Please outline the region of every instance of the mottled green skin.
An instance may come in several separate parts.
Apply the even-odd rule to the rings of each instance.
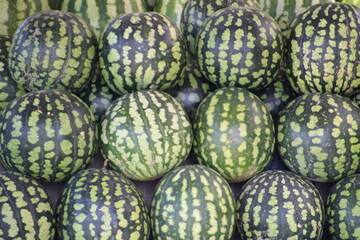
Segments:
[[[260,8],[256,0],[220,0],[216,1],[210,0],[190,0],[186,2],[182,14],[180,25],[181,31],[185,37],[188,50],[196,58],[196,43],[195,45],[196,36],[201,26],[205,20],[218,10],[228,7],[253,7]]]
[[[180,103],[175,99],[164,92],[158,91],[146,90],[124,95],[113,102],[105,113],[101,123],[101,151],[105,159],[109,161],[109,166],[124,173],[128,177],[132,179],[145,181],[154,179],[160,177],[175,167],[181,164],[187,157],[191,149],[193,137],[191,124],[185,111]]]
[[[182,14],[185,4],[188,0],[156,0],[156,3],[154,7],[154,11],[166,16],[176,25],[178,29],[180,29],[180,25]]]
[[[101,119],[106,110],[115,99],[119,97],[119,95],[110,90],[100,73],[96,73],[93,77],[90,83],[87,88],[82,91],[79,96],[90,108],[95,117],[96,122],[100,122]]]
[[[93,28],[97,36],[100,36],[107,24],[117,17],[121,15],[129,13],[144,12],[147,10],[147,6],[144,0],[85,0],[64,0],[61,6],[61,10],[71,12],[77,14],[90,24]]]
[[[290,26],[294,19],[307,8],[311,6],[319,3],[330,2],[334,2],[334,0],[295,0],[297,1],[291,0],[257,0],[260,6],[260,8],[270,15],[278,24],[285,37],[287,35],[290,29]]]
[[[79,240],[98,239],[127,239],[135,240],[140,239],[147,240],[150,232],[150,221],[148,211],[143,198],[130,180],[120,173],[113,170],[101,169],[86,169],[74,175],[66,184],[61,194],[57,208],[57,224],[60,239],[69,240],[75,239]]]
[[[360,75],[357,70],[359,67],[358,61],[360,57],[360,37],[359,33],[360,23],[360,9],[353,5],[338,3],[323,3],[310,7],[296,18],[292,25],[287,44],[286,53],[286,69],[291,85],[296,92],[302,94],[315,92],[330,93],[334,93],[342,95],[350,95],[354,92],[360,89]]]
[[[0,175],[0,239],[26,239],[49,240],[54,239],[55,233],[55,218],[50,199],[45,190],[37,181],[20,173],[8,171],[2,171]]]
[[[274,78],[281,66],[281,61],[283,54],[283,39],[279,28],[274,20],[260,9],[254,8],[226,8],[218,11],[208,18],[201,27],[196,38],[198,63],[201,71],[206,78],[218,86],[223,87],[232,86],[245,88],[256,91],[262,89],[272,82]]]
[[[331,189],[327,198],[326,207],[326,219],[330,234],[333,240],[334,239],[353,240],[360,239],[360,224],[359,226],[360,218],[360,174],[354,174],[343,179],[334,185]]]
[[[83,20],[75,14],[58,11],[44,11],[33,15],[28,18],[22,23],[14,34],[9,54],[9,69],[13,78],[27,90],[32,91],[47,89],[60,89],[76,93],[80,91],[90,80],[96,68],[97,60],[97,39],[91,27]]]
[[[11,100],[26,93],[24,88],[15,81],[12,78],[10,73],[8,69],[8,65],[7,61],[8,57],[8,51],[10,47],[11,43],[11,39],[10,36],[0,35],[0,111],[2,111]]]
[[[119,94],[124,94],[141,90],[165,90],[176,85],[183,75],[186,65],[186,53],[184,39],[175,25],[166,17],[158,13],[152,12],[147,13],[137,13],[120,16],[114,20],[109,24],[100,38],[99,52],[101,72],[105,80],[111,89]]]
[[[336,2],[340,2],[352,4],[357,6],[360,7],[360,0],[341,0]]]
[[[201,74],[196,61],[188,59],[187,65],[185,71],[184,76],[179,82],[177,86],[173,88],[166,91],[183,105],[187,113],[191,120],[194,120],[197,108],[201,101],[211,92],[215,90],[215,86],[211,82],[207,81],[205,77]]]
[[[151,208],[150,212],[152,221],[152,232],[155,240],[182,240],[195,239],[218,240],[230,240],[235,228],[235,204],[232,191],[225,179],[220,176],[217,172],[206,166],[198,165],[186,165],[174,169],[163,177],[156,188],[154,196],[151,203]]]
[[[321,196],[315,187],[306,179],[292,172],[275,170],[263,172],[255,176],[244,185],[236,202],[237,212],[237,225],[242,239],[265,239],[320,240],[323,232],[323,228],[325,220],[325,215],[323,203]]]
[[[302,95],[291,102],[280,113],[277,138],[281,157],[291,170],[296,172],[314,181],[326,182],[339,180],[348,175],[352,174],[360,169],[360,134],[359,130],[360,122],[360,109],[347,98],[332,94],[327,94],[314,93]]]
[[[229,181],[234,182],[239,182],[247,180],[264,169],[268,164],[272,157],[275,143],[275,133],[273,121],[270,114],[265,106],[257,96],[244,89],[238,88],[222,88],[208,95],[200,104],[193,124],[194,132],[194,152],[197,159],[201,164],[207,165],[213,168]]]
[[[49,5],[48,0],[0,0],[1,11],[0,24],[0,35],[13,35],[19,25],[28,17],[37,12],[48,10],[51,10]]]
[[[61,7],[63,0],[48,0],[50,7],[51,10],[61,10]]]
[[[285,71],[281,70],[272,83],[263,89],[255,93],[263,102],[269,111],[274,121],[277,121],[280,111],[292,100],[298,96],[293,90],[290,85],[286,76]]]
[[[36,179],[47,182],[62,181],[79,170],[85,168],[92,162],[97,151],[97,134],[96,123],[93,115],[87,105],[74,95],[70,93],[58,90],[43,90],[29,93],[15,99],[9,103],[2,113],[0,120],[0,160],[6,169],[17,171],[31,176]]]

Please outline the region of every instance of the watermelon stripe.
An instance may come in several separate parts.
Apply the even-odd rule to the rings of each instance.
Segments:
[[[154,10],[154,11],[162,14],[166,16],[171,19],[172,22],[176,24],[179,29],[180,29],[181,16],[186,2],[188,0],[157,0]]]

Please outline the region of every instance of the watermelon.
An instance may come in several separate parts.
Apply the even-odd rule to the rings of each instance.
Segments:
[[[181,104],[171,96],[161,91],[145,90],[124,95],[116,100],[110,105],[102,119],[101,126],[100,150],[104,158],[113,169],[120,171],[131,179],[145,181],[155,179],[160,177],[175,167],[181,164],[187,157],[191,149],[193,136],[191,124]]]
[[[0,111],[2,111],[11,100],[26,93],[24,88],[15,81],[12,78],[10,73],[8,69],[8,62],[7,64],[8,56],[8,51],[10,47],[11,43],[11,39],[10,36],[2,35],[0,35]]]
[[[58,90],[39,90],[41,91],[31,92],[17,98],[10,102],[3,111],[0,120],[0,160],[6,169],[21,172],[41,181],[50,182],[62,181],[79,170],[85,168],[92,162],[97,151],[97,126],[93,115],[87,105],[77,97],[70,93]]]
[[[280,113],[277,138],[279,150],[282,158],[288,167],[292,170],[300,174],[313,181],[326,182],[336,181],[341,179],[360,170],[360,134],[359,130],[360,122],[360,110],[350,99],[333,94],[313,93],[303,95],[290,102]]]
[[[51,10],[60,10],[61,8],[61,7],[63,0],[48,0],[49,2],[49,3]]]
[[[145,0],[147,4],[149,9],[152,10],[153,10],[154,6],[155,7],[157,0]]]
[[[119,97],[116,93],[112,92],[101,75],[98,70],[93,77],[90,83],[79,95],[79,96],[90,108],[95,117],[96,122],[100,122],[101,119],[106,110],[115,99]]]
[[[270,114],[260,99],[255,95],[245,89],[232,87],[233,88],[221,88],[210,94],[202,101],[198,108],[193,125],[194,131],[194,153],[199,163],[210,166],[220,173],[224,178],[231,182],[239,182],[247,180],[256,174],[264,170],[272,158],[275,142],[275,135],[274,124]]]
[[[185,71],[184,76],[179,82],[177,86],[166,91],[183,105],[187,113],[191,120],[193,120],[198,106],[203,99],[211,92],[215,90],[215,86],[211,82],[207,81],[205,77],[201,74],[196,61],[191,59],[188,59]]]
[[[295,99],[298,95],[292,89],[286,76],[286,72],[284,70],[280,70],[278,74],[272,83],[263,89],[259,91],[255,92],[255,93],[263,102],[269,111],[274,121],[277,121],[280,112],[291,100]]]
[[[291,24],[295,18],[307,8],[311,6],[319,3],[334,2],[334,0],[295,0],[297,1],[291,0],[258,0],[261,9],[270,15],[278,24],[284,35],[285,36],[288,34]]]
[[[45,190],[37,181],[25,175],[11,171],[2,171],[0,174],[0,197],[1,201],[0,206],[0,239],[27,239],[50,240],[54,239],[55,233],[55,219],[50,199]]]
[[[185,239],[198,239],[217,240],[219,239],[230,240],[235,228],[235,203],[232,191],[225,179],[209,167],[200,165],[187,165],[176,168],[164,176],[157,186],[152,200],[150,213],[152,221],[151,222],[154,239],[178,240]]]
[[[323,202],[321,196],[315,187],[306,179],[294,173],[287,171],[274,170],[260,173],[247,182],[243,187],[239,196],[236,202],[237,212],[237,225],[242,239],[297,239],[316,240],[321,239],[325,221],[325,216]]]
[[[9,52],[9,69],[13,78],[28,91],[34,91],[46,89],[58,89],[78,93],[90,81],[97,63],[97,39],[91,27],[83,20],[75,14],[58,11],[44,11],[33,15],[28,18],[22,23],[14,34]]]
[[[50,10],[50,8],[48,0],[20,0],[22,1],[14,0],[0,0],[1,11],[0,24],[0,35],[13,35],[19,25],[28,17],[37,12],[48,10]]]
[[[360,0],[337,0],[335,1],[340,2],[352,4],[357,6],[360,7]]]
[[[63,0],[60,10],[74,13],[78,15],[88,22],[93,28],[97,36],[100,36],[107,24],[115,18],[121,15],[128,13],[144,12],[147,10],[147,6],[144,0],[116,0],[118,1],[110,0]]]
[[[296,92],[300,94],[319,92],[324,93],[332,93],[349,96],[360,89],[360,74],[358,70],[360,66],[358,62],[360,55],[360,37],[359,33],[360,23],[360,8],[353,5],[342,3],[325,3],[315,5],[310,7],[296,18],[292,25],[287,42],[286,53],[286,69],[291,85]]]
[[[218,10],[231,6],[244,7],[255,7],[260,8],[256,0],[222,0],[218,1],[206,0],[188,0],[185,4],[182,14],[181,18],[180,27],[181,31],[185,37],[186,41],[187,47],[192,56],[196,57],[196,46],[195,42],[196,36],[201,26],[205,20]]]
[[[280,69],[283,53],[283,39],[279,28],[274,20],[260,9],[254,8],[245,8],[229,7],[217,11],[204,22],[199,31],[196,39],[198,63],[201,71],[208,80],[221,87],[242,87],[254,91],[258,91],[270,84]]]
[[[184,39],[175,25],[166,17],[158,13],[152,12],[147,13],[141,13],[127,14],[118,17],[108,24],[100,39],[99,52],[101,72],[110,88],[115,92],[121,95],[135,91],[144,90],[165,90],[176,85],[183,75],[186,64],[186,53]]]
[[[65,185],[60,197],[58,205],[56,210],[57,214],[57,226],[60,239],[128,239],[135,240],[140,239],[147,240],[150,232],[150,221],[147,208],[144,200],[132,182],[120,173],[113,170],[99,169],[86,169],[74,175]]]
[[[188,1],[186,0],[156,0],[156,3],[154,7],[154,11],[166,16],[176,25],[178,29],[180,29],[180,25],[182,13],[186,2]]]
[[[360,224],[359,226],[360,218],[360,174],[354,174],[343,179],[335,184],[331,189],[327,198],[326,204],[326,208],[327,224],[330,234],[333,239],[360,239]]]

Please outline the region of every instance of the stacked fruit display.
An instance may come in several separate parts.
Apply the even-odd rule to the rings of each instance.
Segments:
[[[348,3],[326,1],[218,0],[171,0],[145,1],[141,0],[101,1],[74,0],[54,1],[20,1],[0,0],[5,17],[0,19],[0,161],[5,170],[0,172],[0,239],[241,239],[360,239],[360,169],[360,109],[357,104],[360,88],[360,8]]]

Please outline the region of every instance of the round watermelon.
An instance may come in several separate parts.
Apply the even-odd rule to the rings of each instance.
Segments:
[[[152,12],[146,13],[126,14],[118,17],[108,24],[100,39],[99,52],[101,72],[105,80],[111,89],[119,94],[124,94],[140,90],[165,90],[176,85],[183,75],[186,64],[186,54],[184,40],[176,26],[166,17],[158,13]]]
[[[360,89],[360,75],[359,71],[360,45],[360,37],[359,33],[360,23],[360,8],[353,5],[342,3],[324,3],[312,6],[308,8],[294,20],[288,37],[285,58],[286,56],[286,69],[291,85],[296,92],[300,94],[319,92],[324,93],[333,93],[343,95],[350,95]]]
[[[10,36],[0,35],[0,111],[2,111],[11,100],[26,93],[24,88],[15,81],[12,78],[10,73],[8,69],[8,51],[10,47],[11,43],[11,39]]]
[[[271,83],[281,67],[283,52],[283,39],[279,28],[274,20],[260,9],[254,8],[247,8],[230,7],[220,10],[211,15],[202,25],[199,31],[196,39],[198,63],[201,71],[208,80],[221,87],[242,87],[253,91],[257,91],[265,87]]]
[[[14,34],[9,52],[9,69],[13,78],[28,91],[34,91],[46,89],[58,89],[78,93],[90,81],[97,63],[97,39],[91,27],[86,22],[76,15],[71,13],[58,11],[44,11],[33,15],[29,17],[22,23]]]
[[[180,27],[181,31],[185,37],[188,50],[195,58],[196,56],[196,46],[195,42],[196,36],[201,26],[205,20],[218,10],[228,7],[255,7],[260,8],[256,0],[221,0],[217,1],[209,0],[188,0],[185,4],[182,14],[181,18]]]
[[[85,0],[63,0],[60,10],[74,13],[78,15],[85,20],[90,23],[94,30],[97,36],[99,36],[105,28],[108,23],[117,17],[124,14],[138,12],[144,12],[147,10],[147,6],[144,0]]]
[[[321,239],[325,221],[325,216],[323,202],[321,196],[315,187],[306,179],[294,173],[287,171],[275,171],[263,172],[255,176],[244,185],[236,202],[237,206],[237,225],[240,233],[241,239],[296,239],[317,240]]]
[[[6,169],[17,171],[31,176],[36,179],[47,182],[62,181],[79,170],[85,168],[92,162],[97,151],[97,134],[96,123],[93,115],[87,105],[77,97],[70,93],[58,90],[42,90],[34,92],[28,93],[15,99],[9,103],[3,111],[0,120],[0,160]]]
[[[37,12],[45,11],[50,9],[48,0],[20,0],[22,1],[16,0],[0,0],[1,13],[0,22],[0,35],[13,35],[19,25],[28,17]]]
[[[16,172],[8,171],[2,171],[0,174],[0,210],[0,239],[26,239],[49,240],[54,239],[55,233],[55,217],[53,211],[51,202],[44,188],[35,180],[25,175]]]
[[[160,177],[175,167],[181,164],[187,157],[191,149],[193,136],[191,124],[185,111],[180,103],[175,99],[169,95],[160,91],[145,90],[124,95],[113,102],[107,110],[101,122],[101,135],[100,148],[105,160],[108,161],[109,166],[123,173],[128,177],[132,179],[145,181],[155,179]]]
[[[333,94],[312,93],[303,95],[290,102],[280,113],[277,138],[281,157],[291,170],[296,172],[314,181],[326,182],[339,180],[360,170],[360,110],[350,99]]]
[[[219,239],[230,240],[233,234],[235,227],[235,203],[232,191],[225,179],[220,176],[217,172],[208,167],[200,165],[186,165],[174,169],[163,177],[157,186],[151,204],[151,208],[150,212],[152,221],[151,222],[154,239],[172,239],[176,240],[201,239],[217,240]]]
[[[197,159],[201,164],[207,165],[213,168],[229,181],[234,182],[245,181],[265,169],[272,157],[275,144],[275,133],[273,121],[269,112],[258,97],[245,89],[232,87],[234,88],[222,88],[210,94],[203,100],[198,108],[193,127],[194,129],[194,152]]]
[[[327,198],[326,207],[327,224],[330,234],[333,239],[345,240],[350,239],[360,239],[360,224],[359,226],[360,218],[360,174],[354,174],[343,179],[335,184],[331,189]]]
[[[106,240],[117,239],[147,240],[150,232],[150,221],[147,208],[144,200],[132,182],[120,173],[113,170],[99,169],[86,169],[76,174],[66,183],[62,192],[56,209],[57,215],[57,226],[60,239],[102,239]]]

